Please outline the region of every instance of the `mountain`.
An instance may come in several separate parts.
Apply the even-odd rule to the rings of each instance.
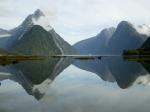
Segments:
[[[9,31],[2,29],[0,29],[0,48],[5,48],[7,45],[8,38],[10,37]]]
[[[142,77],[147,77],[147,74],[150,78],[150,74],[149,76],[148,73],[140,63],[136,62],[132,62],[126,61],[121,57],[109,57],[107,61],[106,59],[108,67],[110,71],[114,77],[116,81],[120,88],[124,89],[128,88],[134,84],[141,84],[145,85],[145,84],[147,85],[148,84],[147,81],[150,82],[150,80],[144,81],[146,80],[142,80]]]
[[[90,38],[79,42],[74,45],[75,48],[82,54],[122,54],[123,50],[126,49],[135,49],[139,48],[148,37],[150,34],[150,27],[149,27],[145,25],[141,26],[137,26],[137,27],[126,21],[123,21],[119,23],[116,29],[114,28],[105,29],[99,34],[95,37]]]
[[[62,54],[77,54],[78,53],[76,49],[73,47],[62,38],[61,39],[60,35],[57,34],[54,30],[53,28],[50,32],[49,30],[49,32],[52,36],[57,46],[60,50]]]
[[[73,64],[77,67],[84,70],[89,71],[96,74],[100,77],[101,77],[101,79],[105,80],[103,81],[115,82],[115,79],[113,75],[110,71],[107,64],[107,58],[105,59],[106,58],[102,58],[102,60],[75,60]]]
[[[12,54],[7,51],[1,48],[0,49],[0,55],[5,55]]]
[[[40,54],[44,55],[44,53],[46,54],[50,54],[51,51],[53,51],[58,54],[74,54],[76,51],[73,47],[61,38],[49,24],[49,23],[46,17],[43,13],[43,12],[38,9],[34,13],[30,15],[24,20],[22,24],[15,28],[9,31],[11,35],[11,38],[9,38],[8,43],[7,49],[12,51],[14,52],[27,54],[31,54],[35,53],[36,54]]]
[[[141,48],[146,49],[150,49],[150,36],[144,43]]]
[[[98,75],[102,80],[114,83],[115,82],[117,83],[120,88],[125,89],[130,87],[135,84],[137,84],[148,85],[150,81],[150,76],[148,72],[149,68],[149,65],[145,63],[143,64],[141,64],[137,62],[132,62],[126,61],[121,57],[105,57],[100,60],[101,61],[95,60],[78,60],[73,63],[75,66],[79,68],[84,70],[89,71]]]
[[[43,97],[50,86],[50,85],[60,73],[72,63],[72,60],[69,58],[48,58],[44,60],[30,61],[26,61],[18,63],[12,66],[7,66],[7,71],[2,69],[0,69],[1,72],[3,72],[3,74],[9,73],[11,76],[3,78],[3,75],[0,74],[0,79],[5,80],[8,78],[11,80],[12,80],[19,83],[25,90],[28,94],[33,96],[38,100],[39,100]]]
[[[150,54],[150,36],[142,45],[142,46],[137,49],[133,49],[131,50],[125,49],[123,53],[124,59],[128,60],[129,61],[133,61],[146,62],[144,61],[148,62],[146,61],[150,62],[149,61],[150,56],[149,58]],[[134,56],[137,55],[137,57]]]
[[[143,62],[141,63],[144,67],[149,73],[150,75],[150,62]]]
[[[59,48],[57,46],[51,34],[45,30],[43,29],[44,28],[38,25],[34,25],[31,29],[24,34],[21,39],[18,40],[13,44],[11,49],[10,50],[11,52],[23,54],[30,55],[48,55],[61,54],[61,52]]]
[[[139,32],[139,29],[134,27],[131,23],[124,21],[122,21],[118,26],[115,32],[112,36],[110,40],[109,41],[109,47],[108,45],[110,52],[110,53],[115,54],[122,54],[123,50],[127,49],[131,50],[129,49],[135,49],[139,48],[148,37],[147,34],[145,34],[141,32]],[[141,29],[140,31],[142,31]]]
[[[100,32],[97,36],[81,41],[75,44],[74,47],[82,54],[108,54],[108,48],[107,48],[109,40],[115,31],[115,28],[113,27],[111,28],[105,29]]]
[[[17,40],[21,39],[25,33],[31,29],[34,25],[38,25],[42,26],[45,30],[49,31],[53,28],[49,25],[48,21],[42,12],[38,9],[39,10],[37,10],[32,14],[31,14],[28,16],[27,17],[22,23],[22,24],[15,28],[9,31],[11,33],[12,37],[13,38],[10,38],[8,43],[8,47],[12,47],[10,46]]]

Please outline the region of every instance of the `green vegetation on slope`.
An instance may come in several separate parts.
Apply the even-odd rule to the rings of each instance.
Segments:
[[[61,52],[59,48],[57,46],[54,40],[52,35],[48,32],[44,30],[41,26],[35,25],[31,30],[25,33],[21,39],[17,40],[17,42],[13,44],[12,48],[11,49],[12,52],[21,54],[26,55],[48,55],[61,54]]]
[[[150,61],[150,38],[148,38],[141,47],[141,48],[134,50],[124,50],[123,55],[125,59],[129,60],[133,61],[131,60],[135,61],[133,60],[142,61]]]
[[[150,49],[139,49],[135,50],[124,50],[123,56],[124,55],[150,55]]]

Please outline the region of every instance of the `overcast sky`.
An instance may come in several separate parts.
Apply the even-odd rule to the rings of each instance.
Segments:
[[[57,33],[61,35],[65,40],[72,44],[73,44],[80,40],[94,36],[100,32],[103,28],[105,28],[113,26],[117,26],[117,25],[120,21],[125,20],[132,22],[132,23],[137,25],[144,24],[150,24],[150,6],[149,8],[150,1],[148,0],[0,0],[0,28],[10,29],[15,27],[21,23],[25,18],[28,15],[32,13],[37,9],[41,9],[49,19],[51,26],[53,26]]]

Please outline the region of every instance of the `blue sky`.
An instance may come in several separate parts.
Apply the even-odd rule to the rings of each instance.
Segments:
[[[13,28],[17,26],[24,20],[26,16],[32,13],[37,9],[41,9],[45,14],[49,20],[50,23],[54,28],[58,34],[59,34],[67,41],[71,44],[73,44],[80,40],[81,40],[94,36],[100,32],[103,28],[114,26],[116,27],[119,22],[123,20],[125,20],[129,21],[134,24],[138,25],[143,24],[150,24],[150,6],[149,8],[150,1],[148,0],[1,0],[0,3],[0,28],[9,29]]]

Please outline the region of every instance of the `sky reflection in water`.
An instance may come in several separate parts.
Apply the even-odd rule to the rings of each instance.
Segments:
[[[57,61],[55,60],[53,61],[58,63],[50,66],[58,66],[56,71],[54,70],[46,72],[48,68],[44,68],[50,64],[48,63],[43,63],[41,67],[41,65],[37,65],[38,71],[40,76],[40,73],[46,74],[49,73],[40,83],[32,82],[34,79],[30,80],[29,73],[37,73],[37,71],[32,71],[26,72],[24,71],[30,69],[25,65],[30,62],[25,63],[6,67],[1,67],[1,71],[6,72],[5,68],[9,69],[13,75],[6,77],[1,81],[0,98],[1,101],[0,106],[0,111],[9,112],[15,111],[31,112],[51,112],[49,111],[56,112],[116,112],[149,112],[150,95],[149,78],[149,74],[147,70],[141,64],[134,62],[124,62],[123,60],[115,61],[118,59],[104,59],[99,62],[90,62],[79,61],[73,62],[69,60],[69,62],[65,60]],[[18,78],[17,75],[18,71],[23,71],[20,73],[24,76]],[[99,67],[103,66],[103,69],[99,68],[95,68],[95,65],[99,65]],[[122,79],[127,79],[127,82]],[[14,68],[18,68],[15,71]],[[127,69],[131,69],[128,72]],[[126,78],[122,74],[127,76]],[[94,66],[92,69],[92,64]],[[23,81],[26,79],[25,83]],[[57,65],[61,65],[60,67]],[[53,77],[49,76],[52,75]]]

